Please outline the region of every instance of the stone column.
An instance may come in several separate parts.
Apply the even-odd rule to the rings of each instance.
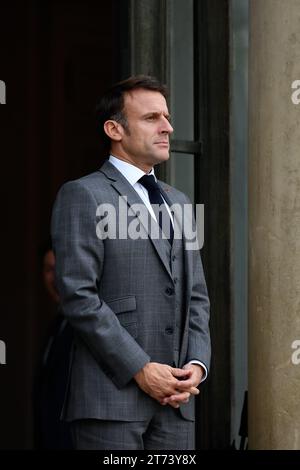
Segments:
[[[132,75],[142,74],[151,75],[157,78],[164,83],[169,83],[168,71],[170,67],[169,62],[169,22],[168,5],[167,0],[130,0],[129,16],[130,26],[130,70]],[[156,172],[158,177],[163,180],[167,180],[168,171],[166,162],[158,166]]]
[[[291,359],[293,351],[291,347],[294,340],[300,339],[300,105],[293,104],[291,98],[293,80],[300,80],[300,0],[250,0],[250,7],[249,120],[249,332],[249,449],[300,449],[300,365],[294,365]]]
[[[143,74],[152,75],[165,83],[166,79],[168,62],[167,52],[167,9],[166,0],[130,0],[130,17],[131,57],[131,74]]]

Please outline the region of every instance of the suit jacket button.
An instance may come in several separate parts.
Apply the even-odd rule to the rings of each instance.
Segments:
[[[167,289],[166,287],[165,293],[169,296],[173,295],[174,293],[174,289],[169,287]]]
[[[172,327],[169,327],[165,328],[165,333],[169,335],[172,335],[173,333],[173,328]]]

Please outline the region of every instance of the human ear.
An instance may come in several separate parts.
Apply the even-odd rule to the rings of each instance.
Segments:
[[[104,124],[104,130],[107,135],[111,140],[116,141],[121,141],[122,139],[123,131],[122,127],[117,121],[111,120],[107,120]]]

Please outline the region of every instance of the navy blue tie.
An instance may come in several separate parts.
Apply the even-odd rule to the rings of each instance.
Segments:
[[[153,175],[145,175],[140,178],[138,182],[146,188],[148,192],[150,202],[154,211],[154,213],[161,229],[172,246],[174,235],[174,231],[172,222],[170,216],[163,199],[160,188],[155,179]]]

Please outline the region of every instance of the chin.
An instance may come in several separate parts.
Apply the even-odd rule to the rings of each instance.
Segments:
[[[164,152],[166,153],[162,153],[160,154],[155,156],[156,161],[157,163],[161,163],[168,160],[170,157],[169,151]]]

